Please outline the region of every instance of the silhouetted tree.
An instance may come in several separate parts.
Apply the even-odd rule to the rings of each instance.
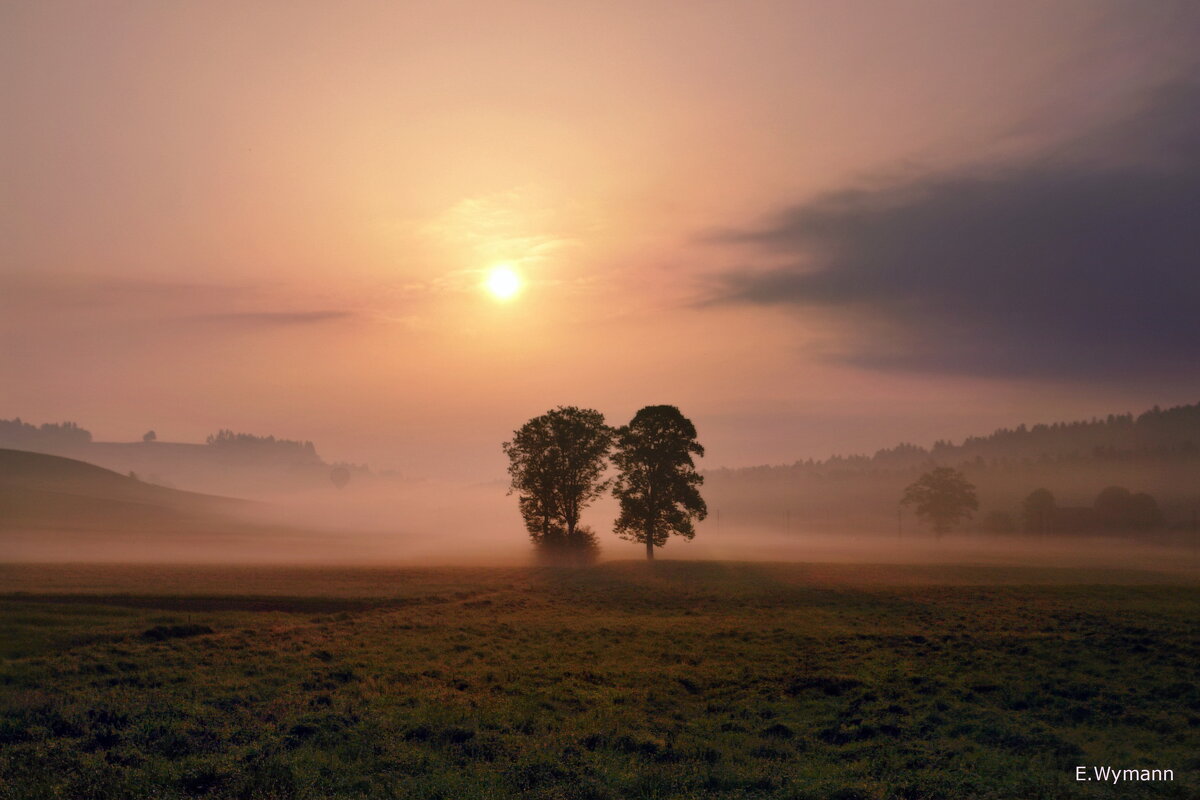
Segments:
[[[970,518],[979,505],[974,486],[968,482],[962,473],[950,467],[935,467],[905,489],[901,504],[915,506],[916,515],[930,523],[939,538],[960,522]]]
[[[698,443],[695,427],[674,405],[646,406],[638,411],[631,422],[617,431],[617,445],[613,460],[618,472],[614,493],[620,503],[620,514],[615,524],[615,533],[628,540],[645,543],[648,561],[654,558],[654,547],[663,547],[671,533],[691,540],[695,534],[693,519],[703,520],[707,514],[707,507],[699,492],[704,477],[696,472],[692,456],[703,456],[704,448]]]
[[[142,440],[147,443],[157,441],[157,436],[155,430],[149,430],[143,435]]]
[[[1147,493],[1133,493],[1124,487],[1110,486],[1100,492],[1093,505],[1097,521],[1102,528],[1112,531],[1143,531],[1165,526],[1165,519],[1155,499]]]
[[[272,435],[264,436],[235,432],[228,429],[223,429],[205,438],[208,446],[244,456],[277,459],[284,459],[297,463],[320,464],[321,460],[312,441],[278,439]]]
[[[1052,493],[1044,488],[1039,488],[1030,493],[1022,503],[1022,522],[1025,531],[1045,534],[1050,528],[1054,521],[1057,510],[1057,503]]]
[[[75,422],[47,423],[37,426],[23,422],[19,417],[12,420],[0,420],[0,446],[22,449],[35,449],[41,447],[58,447],[71,448],[89,444],[92,440],[92,434],[87,430],[80,427]]]
[[[1128,528],[1128,519],[1132,502],[1132,493],[1126,488],[1118,486],[1110,486],[1103,489],[1098,495],[1093,505],[1097,521],[1102,528],[1109,530],[1118,530]]]
[[[334,486],[339,489],[343,489],[349,482],[351,478],[351,472],[347,467],[339,465],[334,467],[330,473],[330,479]]]
[[[1166,520],[1155,498],[1147,493],[1139,492],[1131,496],[1129,519],[1131,529],[1140,531],[1157,529],[1165,526]]]
[[[526,422],[503,447],[510,460],[508,471],[511,477],[510,493],[517,492],[520,511],[534,544],[546,548],[556,547],[560,540],[566,547],[581,543],[576,529],[583,509],[607,490],[610,482],[602,480],[614,434],[599,411],[562,406]]]

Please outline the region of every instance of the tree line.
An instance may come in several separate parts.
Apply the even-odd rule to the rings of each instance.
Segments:
[[[1146,492],[1133,492],[1123,486],[1109,486],[1100,491],[1092,505],[1079,507],[1059,506],[1053,494],[1046,488],[1036,489],[1024,499],[1020,513],[1020,527],[1025,533],[1046,534],[1110,532],[1143,532],[1165,527],[1166,519],[1155,498]],[[973,516],[980,506],[975,488],[960,471],[950,467],[934,467],[907,487],[900,501],[902,506],[913,506],[918,518],[927,522],[939,537]],[[992,511],[983,519],[982,530],[991,533],[1016,533],[1019,521],[1007,511]]]
[[[264,436],[235,432],[229,429],[221,429],[215,434],[207,436],[205,442],[209,447],[293,456],[310,461],[320,459],[316,452],[314,442],[277,438],[272,435]]]
[[[1104,418],[997,429],[989,435],[968,437],[958,444],[941,439],[928,448],[908,443],[878,450],[872,455],[835,455],[823,460],[809,459],[785,465],[716,470],[721,475],[745,479],[775,479],[786,481],[802,476],[842,477],[930,468],[937,464],[956,464],[970,468],[1019,469],[1029,464],[1042,462],[1077,463],[1081,461],[1188,460],[1200,458],[1200,403],[1163,409],[1156,406],[1141,414],[1111,414]]]
[[[11,420],[0,419],[0,446],[7,446],[19,449],[30,446],[61,446],[68,447],[89,444],[92,440],[92,433],[73,422],[51,423],[44,423],[39,426],[25,422],[18,417]]]
[[[517,493],[519,511],[533,543],[545,560],[578,563],[594,560],[599,548],[594,531],[579,523],[583,509],[610,490],[618,501],[620,510],[612,530],[623,539],[645,544],[647,560],[674,535],[690,540],[695,536],[694,521],[706,518],[707,508],[699,490],[704,478],[696,471],[694,458],[705,455],[692,422],[673,405],[654,405],[641,408],[626,426],[609,426],[599,411],[563,405],[524,423],[502,447],[509,459],[510,493]],[[611,466],[616,473],[606,478]]]
[[[1048,534],[1103,532],[1142,532],[1165,528],[1167,520],[1156,499],[1148,493],[1132,491],[1122,486],[1109,486],[1100,491],[1091,506],[1060,506],[1052,493],[1046,488],[1035,489],[1023,500],[1019,520],[1021,528],[1027,533]],[[993,512],[984,521],[984,529],[993,532],[1014,532],[1019,521],[1006,512]]]

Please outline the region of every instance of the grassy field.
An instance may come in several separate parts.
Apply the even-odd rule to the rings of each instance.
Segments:
[[[541,568],[349,570],[0,566],[0,799],[53,798],[827,798],[831,799],[1200,797],[1200,586],[1149,573],[936,566],[779,565],[662,561],[656,564],[612,563],[583,571]],[[1107,785],[1074,781],[1076,765],[1173,769],[1174,782]]]

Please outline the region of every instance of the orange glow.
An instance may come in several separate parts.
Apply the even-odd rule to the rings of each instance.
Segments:
[[[489,292],[498,300],[507,301],[515,297],[520,291],[522,287],[522,281],[520,277],[512,268],[505,265],[497,265],[490,270],[484,285]]]

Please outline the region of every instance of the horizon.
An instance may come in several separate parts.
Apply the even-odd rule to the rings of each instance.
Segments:
[[[861,452],[836,452],[820,457],[799,458],[790,461],[736,465],[700,464],[697,469],[702,473],[762,468],[783,468],[810,463],[821,464],[837,460],[870,459],[899,448],[916,447],[932,457],[934,449],[940,444],[955,448],[964,446],[971,440],[988,438],[1002,434],[1061,426],[1101,424],[1116,418],[1127,418],[1134,422],[1143,416],[1157,412],[1171,412],[1200,406],[1199,402],[1163,407],[1156,403],[1142,411],[1122,411],[1081,419],[1062,419],[1050,421],[1023,422],[996,428],[986,433],[979,432],[954,439],[940,437],[928,443],[902,441]],[[90,444],[136,444],[145,443],[141,436],[127,440],[98,438],[89,427],[74,420],[32,422],[16,414],[12,419],[0,418],[0,422],[18,422],[37,427],[44,425],[74,425],[91,434]],[[356,464],[322,454],[319,444],[309,439],[300,438],[286,441],[304,445],[313,444],[322,462],[329,464],[350,464],[356,467],[365,467],[375,473],[393,472],[409,480],[425,480],[435,476],[404,474],[396,470],[367,463]],[[175,444],[205,446],[207,441],[182,441],[165,439],[156,435],[151,444]],[[508,481],[507,477],[497,477],[470,482],[480,485],[486,485]],[[233,431],[237,433],[285,440],[269,432]]]

